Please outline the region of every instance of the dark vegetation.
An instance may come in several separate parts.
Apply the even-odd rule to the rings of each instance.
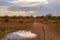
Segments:
[[[49,23],[60,23],[60,16],[53,16],[50,14],[49,14],[45,16],[39,16],[33,17],[32,15],[30,16],[6,16],[8,15],[2,16],[0,18],[0,23],[7,23],[5,22],[10,23],[22,23],[29,22],[27,23],[32,22],[36,22]]]
[[[60,24],[60,16],[53,16],[50,14],[49,14],[45,16],[39,16],[33,17],[32,15],[30,16],[24,16],[26,17],[22,16],[10,16],[4,15],[6,16],[0,16],[0,38],[5,37],[3,36],[7,34],[7,33],[19,30],[22,30],[28,28],[28,26],[30,26],[29,24],[32,24],[34,22],[38,22],[46,24]],[[16,27],[15,28],[15,26],[16,26]],[[29,27],[29,28],[30,28],[31,27]]]

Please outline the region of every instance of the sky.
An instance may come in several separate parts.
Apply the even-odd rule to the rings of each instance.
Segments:
[[[0,16],[8,15],[9,16],[14,16],[12,15],[20,16],[18,15],[25,16],[31,16],[29,15],[37,16],[49,14],[51,14],[55,16],[60,16],[60,0],[0,0]]]

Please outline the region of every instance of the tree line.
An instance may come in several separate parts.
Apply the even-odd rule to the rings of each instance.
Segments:
[[[18,22],[22,23],[25,22],[35,22],[33,21],[38,22],[49,22],[56,23],[60,23],[60,16],[54,16],[51,14],[46,14],[48,15],[43,16],[45,15],[40,16],[36,16],[34,17],[33,15],[29,16],[10,16],[6,15],[4,16],[0,16],[0,21],[1,19],[5,21],[5,22],[9,22],[10,20],[11,19],[15,20],[13,19],[18,20]]]

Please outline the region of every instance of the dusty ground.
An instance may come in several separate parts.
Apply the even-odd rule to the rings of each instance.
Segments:
[[[18,24],[0,24],[0,29],[7,30],[5,29],[10,28],[12,30],[29,30],[37,34],[37,37],[33,39],[25,39],[28,40],[60,40],[60,25],[58,24],[46,24],[35,22],[34,23],[30,23]]]

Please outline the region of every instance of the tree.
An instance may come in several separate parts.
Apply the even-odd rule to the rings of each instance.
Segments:
[[[15,16],[10,17],[14,19],[17,17]]]
[[[53,18],[52,17],[52,14],[48,14],[45,16],[49,19]]]
[[[34,18],[32,14],[30,17],[30,18]]]
[[[26,16],[23,18],[28,19],[29,19],[29,16]]]
[[[10,16],[7,15],[3,16],[3,18],[10,18],[8,17]]]

